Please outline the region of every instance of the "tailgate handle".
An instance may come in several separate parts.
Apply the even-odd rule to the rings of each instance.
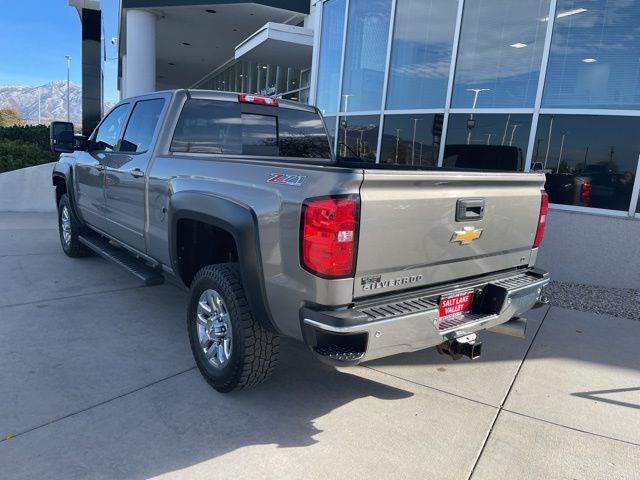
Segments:
[[[457,203],[456,214],[456,221],[479,220],[483,218],[485,203],[484,199],[474,198],[476,199],[459,199]]]

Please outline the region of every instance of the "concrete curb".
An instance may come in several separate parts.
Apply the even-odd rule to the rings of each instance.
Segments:
[[[41,165],[20,169],[0,174],[0,211],[5,212],[52,212],[56,210],[51,176],[54,162]]]

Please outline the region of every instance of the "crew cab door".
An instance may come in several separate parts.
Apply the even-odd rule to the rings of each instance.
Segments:
[[[105,164],[105,208],[107,223],[104,231],[126,244],[142,252],[146,251],[144,230],[146,221],[145,213],[146,171],[152,156],[157,128],[167,99],[161,96],[157,98],[147,98],[137,101],[133,106],[122,136],[114,153],[110,155]]]
[[[105,164],[113,153],[129,108],[129,103],[117,106],[104,118],[92,136],[91,148],[87,151],[78,151],[74,152],[76,163],[74,171],[75,179],[74,183],[76,203],[85,222],[100,229],[104,229],[106,225],[104,189],[104,174]]]

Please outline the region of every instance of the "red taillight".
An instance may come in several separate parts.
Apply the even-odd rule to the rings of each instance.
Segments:
[[[549,202],[549,198],[547,193],[543,191],[541,199],[541,204],[539,220],[537,230],[533,247],[539,247],[543,239],[545,232],[547,220],[548,208]]]
[[[314,200],[308,200],[303,207],[301,234],[301,262],[303,267],[318,276],[329,278],[338,278],[352,276],[355,270],[355,255],[357,242],[358,212],[358,198],[351,196],[346,197],[326,198]]]
[[[274,98],[247,94],[238,94],[238,101],[242,103],[249,103],[269,106],[273,106],[278,107],[278,100]]]
[[[581,203],[583,203],[587,205],[589,204],[592,192],[592,184],[590,183],[585,183],[581,185],[580,199]]]

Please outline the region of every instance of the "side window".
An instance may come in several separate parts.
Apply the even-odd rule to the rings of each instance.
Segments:
[[[117,142],[119,133],[129,107],[129,104],[123,104],[118,106],[110,112],[100,125],[95,135],[94,140],[96,144],[94,151],[113,151]]]
[[[164,99],[159,99],[145,100],[137,102],[130,117],[126,127],[123,139],[120,145],[120,151],[125,152],[143,152],[149,149],[160,115],[165,103]]]

